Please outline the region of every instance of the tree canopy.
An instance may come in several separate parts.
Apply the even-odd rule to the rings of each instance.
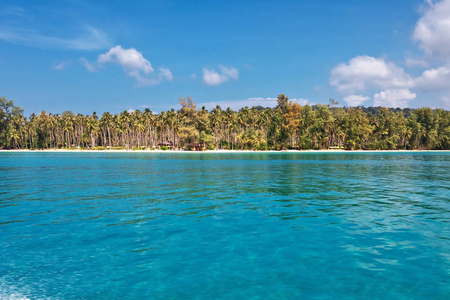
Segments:
[[[161,143],[170,141],[175,148],[191,148],[195,145],[202,148],[245,149],[263,150],[268,149],[328,149],[332,148],[388,150],[401,149],[429,149],[446,150],[450,149],[450,112],[446,110],[426,108],[406,109],[379,107],[337,107],[338,103],[331,98],[328,105],[319,104],[302,106],[289,100],[284,94],[279,94],[276,108],[252,107],[244,107],[237,111],[223,109],[219,106],[209,111],[204,108],[198,109],[192,97],[179,98],[180,110],[172,109],[155,115],[148,107],[144,111],[136,110],[131,112],[125,111],[118,114],[104,113],[100,116],[95,112],[91,115],[75,114],[70,111],[54,114],[43,111],[37,115],[33,113],[27,119],[23,110],[5,97],[0,98],[0,149],[22,149],[77,148],[94,149],[110,147],[139,149],[155,147]]]

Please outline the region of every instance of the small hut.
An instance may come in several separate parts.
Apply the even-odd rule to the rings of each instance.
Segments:
[[[167,148],[172,150],[174,146],[172,141],[167,141],[165,142],[160,143],[157,145],[161,148],[162,147],[169,147]]]

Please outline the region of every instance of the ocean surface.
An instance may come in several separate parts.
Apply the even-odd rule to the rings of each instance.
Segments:
[[[17,153],[1,152],[0,160],[0,299],[392,299],[450,299],[450,152],[393,153],[140,153]]]

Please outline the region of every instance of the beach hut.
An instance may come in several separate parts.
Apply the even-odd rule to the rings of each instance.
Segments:
[[[164,146],[164,147],[168,147],[169,149],[173,149],[174,146],[172,141],[167,141],[165,142],[159,143],[158,145],[160,148]]]

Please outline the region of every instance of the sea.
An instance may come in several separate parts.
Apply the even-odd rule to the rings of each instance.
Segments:
[[[384,299],[450,299],[450,152],[349,152],[327,153],[307,152],[197,153],[175,152],[166,153],[48,152],[0,152],[0,299]]]

